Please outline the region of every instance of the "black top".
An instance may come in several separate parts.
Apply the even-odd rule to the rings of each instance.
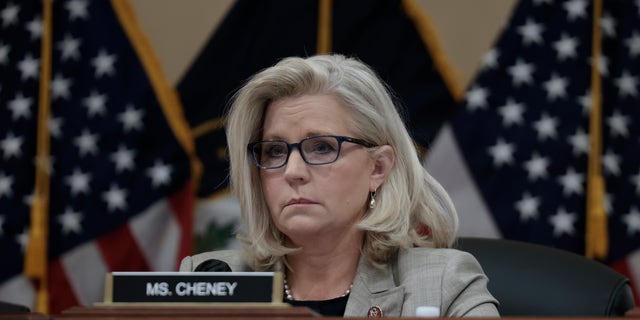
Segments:
[[[342,317],[344,314],[349,295],[345,295],[340,297],[328,300],[312,301],[290,300],[285,298],[285,302],[293,306],[301,306],[309,308],[314,311],[324,316],[338,316]]]

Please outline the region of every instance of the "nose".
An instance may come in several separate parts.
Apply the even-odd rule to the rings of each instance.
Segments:
[[[284,174],[286,179],[295,181],[304,180],[308,177],[308,167],[301,154],[299,148],[294,148],[291,152],[287,163],[285,166]]]

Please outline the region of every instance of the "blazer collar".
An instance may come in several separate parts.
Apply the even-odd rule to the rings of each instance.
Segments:
[[[392,264],[387,264],[381,269],[374,267],[368,260],[365,254],[361,254],[358,267],[351,292],[349,297],[345,311],[345,317],[367,317],[369,312],[381,311],[383,317],[400,317],[402,312],[402,306],[404,299],[404,287],[398,286],[394,280],[394,272]]]

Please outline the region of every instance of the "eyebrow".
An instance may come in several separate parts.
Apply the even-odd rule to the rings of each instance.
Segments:
[[[330,133],[328,132],[322,133],[315,131],[311,131],[313,132],[308,133],[301,138],[296,141],[299,141],[306,138],[315,136],[336,135],[340,135],[342,134]],[[268,139],[277,140],[289,141],[281,135],[280,134],[276,134],[274,135],[262,135],[262,139],[264,140]]]

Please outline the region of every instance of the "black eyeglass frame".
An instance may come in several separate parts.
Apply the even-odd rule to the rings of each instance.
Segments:
[[[286,141],[278,139],[270,139],[253,142],[247,145],[247,149],[251,153],[254,164],[259,168],[265,170],[269,170],[282,168],[288,163],[291,153],[294,148],[298,149],[301,157],[306,164],[314,166],[330,164],[336,162],[340,156],[342,144],[344,142],[348,142],[361,145],[367,147],[367,148],[376,147],[377,145],[362,139],[354,138],[345,136],[327,135],[321,135],[319,136],[311,136],[303,139],[296,143],[289,143]],[[338,142],[338,148],[336,158],[331,161],[319,163],[310,163],[306,158],[301,148],[301,144],[308,140],[317,138],[335,138]],[[287,147],[287,155],[284,162],[280,165],[272,167],[267,167],[260,164],[254,147],[257,145],[266,142],[277,142],[285,144]]]

